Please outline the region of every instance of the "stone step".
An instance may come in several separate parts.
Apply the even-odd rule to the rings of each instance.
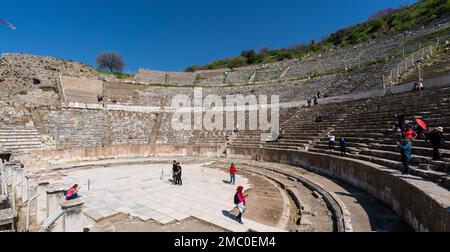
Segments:
[[[448,186],[445,184],[448,180],[449,176],[447,173],[436,171],[431,171],[419,169],[419,168],[411,165],[411,173],[434,181],[439,183],[443,183],[444,186]],[[386,167],[390,169],[401,170],[403,166],[400,162],[373,157],[368,156],[351,154],[350,153],[345,157],[350,158],[359,159],[365,161],[371,162]],[[312,148],[308,151],[314,152],[333,155],[340,156],[340,152],[333,152],[326,150]]]

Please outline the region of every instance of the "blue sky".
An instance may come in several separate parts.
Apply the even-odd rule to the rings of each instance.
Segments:
[[[126,72],[146,68],[161,70],[184,70],[187,66],[208,63],[213,60],[237,55],[244,49],[276,48],[287,47],[295,43],[308,42],[313,38],[318,40],[340,28],[361,22],[378,10],[417,2],[413,0],[225,0],[147,0],[80,0],[72,1],[50,0],[7,0],[0,2],[0,17],[18,26],[15,32],[5,26],[0,25],[0,52],[22,52],[74,60],[95,66],[95,56],[104,51],[117,51],[126,59]]]

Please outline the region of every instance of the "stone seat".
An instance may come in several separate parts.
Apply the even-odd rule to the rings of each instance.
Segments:
[[[449,174],[437,171],[422,170],[414,166],[411,166],[411,173],[433,181],[437,183],[442,183],[442,185],[448,188],[448,182]],[[346,157],[350,158],[359,159],[365,161],[371,162],[385,167],[391,169],[400,170],[402,166],[400,162],[379,158],[369,156],[361,155],[357,155],[349,153]],[[308,151],[333,155],[340,156],[340,152],[332,152],[327,150],[312,148]]]
[[[13,224],[15,219],[17,215],[17,212],[10,208],[6,209],[0,210],[0,226],[9,225]]]

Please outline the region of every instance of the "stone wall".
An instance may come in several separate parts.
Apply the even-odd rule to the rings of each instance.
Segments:
[[[450,214],[449,210],[450,200],[450,192],[446,189],[432,182],[418,181],[414,179],[406,179],[401,176],[399,172],[387,169],[379,165],[367,162],[327,155],[307,152],[273,149],[237,148],[228,148],[228,157],[244,157],[267,162],[284,163],[309,169],[317,173],[323,174],[334,177],[363,190],[390,206],[396,212],[401,216],[417,231],[446,232],[450,232]]]
[[[27,155],[22,156],[21,160],[27,170],[39,170],[51,168],[58,168],[59,164],[62,167],[71,163],[75,163],[85,161],[92,161],[112,159],[130,159],[153,157],[162,157],[167,156],[172,157],[177,156],[200,157],[224,157],[224,150],[222,147],[212,146],[193,146],[171,145],[135,145],[133,146],[94,147],[76,148],[68,150],[61,150],[35,151]],[[38,166],[36,163],[36,159],[47,161],[46,164],[41,162]]]
[[[136,113],[119,111],[86,110],[66,109],[61,110],[54,110],[50,111],[44,110],[40,111],[44,126],[56,141],[58,148],[69,149],[80,147],[114,146],[119,145],[132,145],[147,144],[155,121],[156,115],[151,113]]]
[[[225,82],[226,73],[230,71],[230,69],[216,69],[218,70],[199,71],[195,72],[196,76],[196,84],[200,85],[201,86],[205,86],[209,85],[218,86],[223,85]]]
[[[194,73],[182,72],[167,72],[148,70],[139,70],[135,77],[138,82],[142,82],[150,84],[171,85],[193,85],[195,81],[196,76]]]

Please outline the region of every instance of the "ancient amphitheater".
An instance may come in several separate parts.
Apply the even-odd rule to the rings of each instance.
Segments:
[[[390,126],[395,114],[404,114],[409,121],[419,116],[431,127],[442,127],[448,140],[450,129],[450,24],[447,20],[416,30],[380,38],[364,43],[309,56],[305,59],[239,68],[194,72],[167,72],[141,70],[132,78],[124,80],[101,74],[87,65],[47,57],[5,53],[0,60],[0,133],[1,179],[0,226],[3,231],[142,231],[325,232],[419,231],[450,231],[450,144],[446,143],[441,151],[441,161],[432,160],[433,148],[422,139],[414,141],[412,175],[402,175],[400,157],[396,142],[397,136]],[[282,130],[277,141],[260,138],[265,129],[251,130],[245,125],[233,125],[231,130],[174,130],[171,123],[175,114],[172,99],[181,94],[194,98],[194,88],[203,87],[203,98],[212,95],[223,97],[230,95],[278,95],[280,99],[279,109],[270,106],[268,113],[278,110]],[[236,187],[227,183],[230,163],[236,163],[238,170],[237,183],[245,188],[250,195],[243,225],[236,223],[233,199]],[[348,156],[341,156],[339,151],[328,151],[328,132],[348,140]],[[176,158],[183,166],[183,186],[172,186],[171,163]],[[74,184],[80,184],[82,198],[65,202],[62,192]],[[317,105],[309,107],[306,102],[319,91],[324,95]],[[420,75],[426,91],[410,92]],[[319,124],[313,120],[320,114],[325,120]],[[204,114],[211,108],[200,105]],[[98,103],[99,93],[106,98]]]

